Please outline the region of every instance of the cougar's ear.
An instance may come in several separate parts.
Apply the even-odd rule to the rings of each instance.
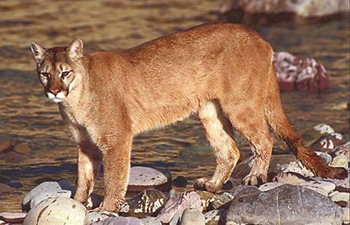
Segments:
[[[46,49],[38,44],[39,43],[33,42],[31,44],[31,50],[33,53],[35,59],[37,63],[41,63],[43,59],[43,57],[46,51]]]
[[[68,48],[68,53],[70,58],[73,59],[79,59],[83,57],[83,44],[82,40],[78,39],[74,39],[70,44]]]

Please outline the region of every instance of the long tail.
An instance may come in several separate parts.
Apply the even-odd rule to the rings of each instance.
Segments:
[[[272,64],[268,76],[269,81],[267,105],[265,111],[265,116],[269,124],[276,134],[286,142],[296,156],[299,161],[316,175],[321,177],[328,178],[334,178],[343,179],[347,177],[347,171],[343,168],[331,168],[311,149],[305,146],[302,140],[293,127],[288,118],[282,105],[280,93],[274,67]]]

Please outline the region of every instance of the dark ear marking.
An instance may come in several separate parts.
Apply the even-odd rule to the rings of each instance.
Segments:
[[[31,51],[33,52],[34,58],[35,59],[37,63],[41,63],[43,59],[43,55],[45,54],[46,50],[45,48],[41,46],[37,43],[36,42],[32,42],[31,45]]]
[[[83,56],[83,44],[82,40],[78,39],[76,39],[72,41],[68,48],[68,53],[70,58],[73,59],[81,59]]]

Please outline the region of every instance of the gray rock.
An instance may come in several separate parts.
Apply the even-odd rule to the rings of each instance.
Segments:
[[[305,224],[341,224],[342,222],[343,213],[341,208],[326,197],[314,191],[298,186],[286,184],[262,193],[259,189],[252,187],[246,187],[239,190],[234,194],[234,198],[227,214],[227,221],[230,222],[254,224],[282,224],[286,225]]]
[[[13,213],[3,212],[5,213],[0,213],[0,220],[1,220],[7,223],[22,223],[27,213]]]
[[[130,171],[128,189],[129,192],[140,192],[147,189],[157,189],[163,191],[169,191],[171,188],[171,176],[169,172],[167,171],[163,171],[157,170],[153,168],[138,166],[130,168]]]
[[[133,217],[110,217],[112,218],[107,218],[107,219],[103,221],[97,222],[92,223],[91,225],[144,225],[140,219]]]
[[[146,225],[162,225],[162,224],[158,218],[154,217],[148,217],[140,219],[143,224]]]
[[[92,211],[88,213],[88,222],[89,224],[95,222],[100,222],[105,220],[110,217],[102,212],[96,212]]]
[[[48,198],[53,197],[63,197],[70,198],[71,196],[71,191],[64,190],[60,190],[60,191],[49,193],[51,192],[43,192],[39,193],[33,197],[30,201],[30,208],[34,208],[35,205]]]
[[[56,182],[44,182],[34,188],[23,198],[22,203],[23,206],[29,205],[31,200],[36,196],[40,194],[45,194],[43,193],[51,194],[58,193],[56,192],[62,191],[61,186]]]
[[[328,154],[324,152],[316,151],[315,152],[326,164],[330,164],[332,161],[332,157]]]
[[[261,191],[267,191],[275,188],[280,186],[284,184],[285,183],[273,182],[270,182],[266,183],[258,187],[260,188],[257,188]]]
[[[336,187],[334,183],[327,181],[309,181],[307,182],[299,183],[300,186],[307,188],[311,190],[313,190],[325,196],[329,196],[327,195],[332,192],[335,188]]]
[[[34,225],[32,224],[40,225],[55,224],[59,225],[62,224],[79,225],[83,225],[87,224],[88,218],[86,208],[79,202],[69,198],[63,197],[52,197],[54,198],[49,198],[42,201],[29,211],[24,220],[23,225]]]
[[[183,211],[187,209],[187,208],[191,208],[195,209],[196,207],[200,212],[204,209],[203,208],[201,204],[201,199],[199,195],[194,191],[186,191],[188,192],[181,193],[176,195],[169,198],[160,212],[157,217],[163,223],[169,223],[175,214],[182,215]]]
[[[211,224],[216,223],[216,224],[219,223],[220,216],[222,215],[223,210],[212,210],[208,212],[207,211],[204,215],[205,221],[206,224],[211,223]]]
[[[314,173],[307,169],[300,161],[295,161],[297,162],[292,162],[288,164],[286,164],[281,166],[281,171],[285,173],[290,172],[299,174],[305,177],[313,177],[314,175]]]
[[[195,225],[193,224],[200,225],[205,225],[205,220],[204,215],[197,209],[193,209],[189,208],[185,210],[182,215],[180,225]]]
[[[293,172],[282,172],[278,174],[272,179],[272,181],[282,183],[291,184],[295,185],[301,183],[312,180],[311,178],[303,176],[303,175]]]
[[[179,215],[176,213],[171,219],[169,223],[169,225],[177,225],[180,220],[180,215]]]

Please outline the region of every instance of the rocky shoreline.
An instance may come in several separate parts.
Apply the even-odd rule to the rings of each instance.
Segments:
[[[169,172],[146,167],[132,167],[128,191],[133,193],[134,197],[127,200],[127,204],[120,213],[100,212],[95,210],[102,201],[104,196],[93,194],[89,200],[87,207],[72,199],[75,189],[64,181],[54,182],[44,182],[34,188],[23,198],[22,205],[23,213],[0,212],[0,224],[19,224],[28,225],[35,224],[39,225],[48,224],[131,225],[160,225],[164,224],[175,225],[200,225],[269,224],[350,224],[350,175],[346,180],[324,179],[316,177],[291,155],[283,154],[290,160],[281,160],[270,167],[270,181],[258,187],[237,185],[240,180],[231,178],[221,191],[215,194],[197,190],[190,190],[183,192],[175,193],[174,186],[186,186],[187,182],[186,177],[178,177],[172,180]],[[320,124],[314,128],[319,132],[319,136],[310,144],[328,165],[342,167],[349,171],[350,157],[350,142],[344,143],[342,135],[337,133],[328,125]],[[250,162],[243,164],[249,169]]]

